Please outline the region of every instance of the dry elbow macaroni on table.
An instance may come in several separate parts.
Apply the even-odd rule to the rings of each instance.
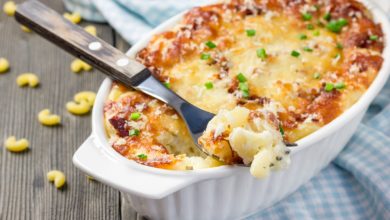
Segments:
[[[48,126],[52,126],[57,125],[61,123],[61,117],[59,115],[51,114],[50,110],[49,109],[45,109],[41,111],[40,111],[38,115],[38,119],[41,124]]]
[[[74,114],[87,114],[91,109],[96,97],[96,93],[89,91],[84,91],[77,93],[74,97],[74,102],[67,103],[66,107],[68,111]],[[16,153],[28,150],[30,143],[26,138],[18,139],[14,136],[9,136],[4,142],[5,148],[11,152],[15,152]],[[38,120],[42,125],[51,126],[59,125],[61,122],[61,116],[54,114],[53,115],[49,109],[44,109],[38,113]],[[37,87],[39,84],[39,79],[37,75],[33,73],[21,73],[16,79],[17,86],[24,87],[22,86]],[[52,170],[47,173],[47,179],[52,182],[54,182],[55,188],[62,188],[66,182],[65,174],[61,171],[57,170]],[[71,63],[71,70],[76,73],[83,70],[86,71],[90,71],[93,67],[78,58]],[[3,11],[9,16],[14,16],[17,6],[13,1],[8,1],[3,6]],[[78,24],[81,20],[81,16],[77,13],[70,14],[65,12],[64,17],[73,23]],[[0,57],[0,73],[5,73],[10,69],[10,65],[7,59]],[[89,25],[84,28],[86,32],[94,36],[97,35],[96,27],[92,25]],[[21,29],[25,32],[31,32],[31,30],[22,24]]]
[[[14,16],[16,9],[17,6],[16,5],[13,1],[7,1],[3,6],[3,10],[5,13],[6,14],[9,16]]]
[[[12,137],[8,137],[5,141],[4,144],[7,150],[8,150],[12,152],[21,152],[27,150],[29,147],[29,141],[26,139],[25,138],[17,140],[15,136],[10,136]]]
[[[65,18],[71,22],[75,24],[77,24],[81,22],[82,18],[80,14],[76,12],[74,13],[64,13],[63,16]]]
[[[71,71],[75,73],[78,73],[83,70],[85,71],[89,71],[92,70],[92,66],[91,66],[85,62],[79,59],[74,59],[76,60],[72,61],[71,66]]]
[[[66,105],[67,110],[73,114],[80,115],[82,115],[88,113],[92,108],[96,97],[96,93],[89,91],[84,91],[77,93],[74,97],[74,101],[68,102]]]
[[[4,73],[8,71],[10,67],[9,62],[8,60],[4,58],[0,58],[0,73]]]
[[[39,82],[39,79],[37,75],[33,73],[23,73],[19,75],[16,80],[17,84],[21,87],[25,86],[34,87],[38,86]]]
[[[84,30],[94,36],[97,36],[97,32],[96,27],[92,25],[87,25],[89,26],[85,26],[84,29]]]
[[[66,182],[66,178],[65,174],[61,171],[57,170],[52,170],[47,173],[47,178],[50,182],[54,182],[55,187],[59,189],[63,187],[64,186]]]

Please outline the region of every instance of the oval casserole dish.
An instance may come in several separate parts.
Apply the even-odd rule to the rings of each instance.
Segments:
[[[293,148],[291,154],[292,163],[288,169],[273,173],[265,180],[257,180],[250,175],[247,168],[238,166],[223,166],[201,170],[185,171],[174,171],[158,169],[141,165],[127,159],[115,151],[108,143],[104,128],[103,113],[104,103],[112,85],[112,81],[108,79],[104,81],[99,90],[92,117],[93,131],[91,135],[74,155],[73,161],[77,167],[98,180],[122,191],[136,211],[153,219],[233,219],[240,218],[265,208],[284,198],[306,182],[328,164],[342,149],[353,134],[372,100],[384,85],[390,72],[390,65],[389,61],[390,53],[388,46],[390,30],[389,21],[383,12],[367,1],[360,1],[372,12],[375,22],[380,23],[384,36],[385,46],[382,56],[384,60],[381,69],[372,84],[354,105],[328,124],[311,134],[297,141],[299,147]],[[131,48],[127,55],[134,58],[138,52],[144,48],[155,34],[164,32],[175,26],[183,17],[184,12],[162,24],[146,37]]]

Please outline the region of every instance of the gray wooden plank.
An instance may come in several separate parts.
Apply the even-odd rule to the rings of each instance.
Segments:
[[[97,182],[87,180],[84,174],[74,167],[71,160],[73,154],[78,147],[89,134],[91,129],[90,115],[81,117],[72,115],[65,110],[65,103],[73,98],[74,93],[83,90],[97,90],[104,76],[94,71],[77,75],[69,71],[70,63],[74,58],[49,43],[35,34],[28,34],[21,31],[18,24],[12,19],[1,13],[0,18],[0,56],[8,58],[12,66],[10,72],[0,75],[0,150],[0,219],[51,219],[120,219],[121,213],[120,206],[120,196],[118,191]],[[4,149],[3,142],[10,135],[30,139],[31,149],[27,152],[20,154],[13,154]],[[62,115],[62,126],[51,128],[40,125],[36,118],[38,112],[45,108],[49,108],[54,112]],[[40,87],[35,89],[18,87],[15,82],[17,75],[23,72],[34,72],[40,76],[41,83]],[[65,172],[67,179],[67,184],[64,189],[58,190],[46,180],[46,173],[52,169],[59,169]],[[99,36],[109,42],[113,42],[112,30],[104,25],[97,25]],[[65,11],[60,0],[43,0],[47,4],[58,11]],[[1,7],[6,0],[0,0]]]

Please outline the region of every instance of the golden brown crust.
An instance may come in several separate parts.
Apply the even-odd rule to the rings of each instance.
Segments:
[[[169,82],[173,90],[194,104],[215,113],[221,108],[232,109],[236,104],[252,110],[261,109],[264,105],[274,102],[279,103],[283,109],[278,112],[277,117],[285,131],[285,141],[295,141],[307,135],[331,121],[352,105],[371,84],[381,67],[383,60],[381,54],[384,47],[382,28],[372,20],[371,15],[362,4],[354,0],[313,0],[309,1],[293,0],[230,0],[225,3],[195,8],[186,13],[180,24],[173,29],[154,36],[148,45],[137,54],[137,59],[150,69],[157,78],[164,82]],[[118,131],[117,135],[126,140],[124,145],[114,145],[115,149],[122,154],[141,163],[153,166],[172,166],[178,158],[170,154],[165,146],[154,138],[143,137],[142,132],[139,137],[127,137],[128,128],[116,117],[125,118],[133,111],[136,103],[148,103],[154,99],[133,91],[133,96],[124,98],[114,102],[107,102],[105,110],[107,115],[114,116],[110,123]],[[264,62],[250,61],[254,68],[240,67],[246,60],[240,60],[240,56],[250,50],[255,52],[259,46],[271,50]],[[152,114],[153,110],[145,109],[145,115],[148,119],[147,132],[158,135],[161,121]],[[240,83],[237,78],[238,70],[248,77],[249,97],[243,97],[240,90]],[[329,23],[337,21],[345,18],[346,25],[334,33],[328,27]],[[291,58],[290,51],[285,52],[283,47],[294,45],[301,54],[299,59]],[[153,153],[146,161],[133,155],[140,148]],[[207,94],[203,86],[206,81],[213,81],[216,92]],[[244,33],[249,26],[265,32],[256,33],[256,37],[250,38]],[[232,150],[226,157],[233,158],[231,162],[241,160]],[[308,39],[300,40],[293,36],[304,32]],[[208,41],[215,42],[215,48],[209,48],[204,44]],[[201,53],[207,54],[210,58],[200,61]],[[334,85],[342,83],[341,87],[329,89],[329,84]],[[307,20],[303,19],[303,13],[309,13],[311,18]],[[226,138],[222,134],[217,144],[222,144]],[[312,52],[305,51],[301,48],[310,45]],[[167,108],[166,114],[170,115],[175,114],[172,109]],[[290,65],[291,69],[278,68],[282,65]],[[313,79],[313,74],[318,72],[322,75]],[[249,54],[242,59],[253,59]],[[183,127],[183,122],[178,119]],[[159,102],[158,106],[164,105]]]

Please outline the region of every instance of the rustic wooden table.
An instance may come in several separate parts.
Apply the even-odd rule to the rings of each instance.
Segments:
[[[95,71],[77,74],[70,72],[70,63],[75,58],[33,33],[26,33],[21,30],[19,25],[13,18],[1,13],[0,18],[0,57],[5,57],[10,61],[11,67],[10,71],[0,76],[0,218],[13,220],[22,219],[52,220],[67,219],[79,220],[84,219],[135,219],[139,218],[129,205],[123,200],[119,191],[95,181],[88,180],[84,174],[73,165],[72,156],[78,147],[88,136],[91,130],[91,116],[75,116],[67,112],[65,108],[65,103],[72,100],[75,93],[84,90],[96,91],[105,76]],[[99,37],[124,51],[129,47],[108,25],[100,24],[94,24],[97,28]],[[3,145],[3,140],[12,135],[19,138],[26,137],[30,142],[30,149],[26,152],[19,154],[8,152]],[[45,107],[62,116],[62,125],[57,127],[44,127],[37,121],[37,113]],[[36,88],[19,88],[14,80],[21,72],[34,72],[40,77],[40,86]],[[54,168],[65,172],[67,179],[67,185],[60,191],[46,180],[46,173]],[[66,12],[61,0],[40,0],[60,13]],[[89,22],[81,22],[81,26],[89,25]],[[0,0],[1,9],[6,0]]]

